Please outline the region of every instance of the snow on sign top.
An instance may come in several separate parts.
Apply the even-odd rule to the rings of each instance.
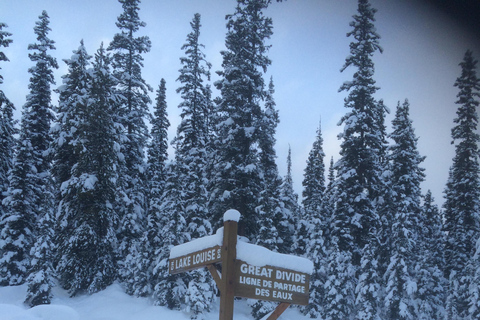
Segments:
[[[172,259],[187,255],[193,252],[199,251],[216,246],[222,246],[223,242],[223,227],[218,229],[214,235],[202,237],[183,244],[172,247],[171,249],[169,258]]]
[[[227,221],[234,221],[238,222],[240,219],[241,215],[239,211],[232,209],[230,209],[226,211],[224,215],[224,222]]]
[[[314,269],[313,262],[305,258],[292,255],[282,254],[268,250],[269,249],[256,245],[247,243],[242,241],[237,241],[237,259],[241,260],[251,265],[260,267],[267,266],[272,266],[280,268],[288,269],[303,273],[312,274]]]

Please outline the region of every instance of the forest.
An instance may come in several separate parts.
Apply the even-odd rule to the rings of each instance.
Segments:
[[[268,40],[273,34],[273,21],[265,13],[272,0],[239,0],[226,19],[225,49],[218,81],[211,83],[211,67],[200,38],[201,14],[194,14],[183,47],[176,94],[181,95],[181,119],[171,142],[166,135],[171,123],[167,111],[166,80],[160,79],[153,102],[149,95],[154,89],[143,79],[144,55],[153,46],[149,38],[138,34],[147,25],[141,20],[141,0],[118,0],[123,10],[115,22],[118,29],[111,42],[103,44],[91,55],[82,41],[71,57],[63,59],[68,68],[57,87],[52,73],[60,66],[53,54],[56,42],[49,38],[50,18],[44,10],[33,27],[37,42],[29,45],[29,91],[18,122],[13,116],[16,108],[1,89],[5,79],[0,75],[0,286],[29,285],[24,303],[30,307],[51,303],[53,286],[64,288],[71,297],[99,292],[118,281],[129,295],[152,298],[153,304],[192,313],[192,319],[201,319],[218,299],[218,289],[207,270],[170,275],[167,266],[171,247],[215,233],[222,225],[222,215],[232,207],[242,213],[238,232],[252,243],[276,252],[306,257],[315,263],[310,285],[310,303],[300,311],[314,319],[426,319],[471,320],[480,318],[480,159],[477,109],[480,103],[480,81],[473,52],[467,49],[452,85],[457,89],[456,118],[452,120],[451,138],[455,148],[441,208],[437,205],[430,191],[422,192],[421,185],[426,178],[407,99],[397,104],[390,127],[386,123],[388,109],[376,93],[374,54],[383,51],[375,24],[376,9],[366,0],[358,0],[358,9],[352,16],[348,35],[350,46],[341,71],[352,71],[339,90],[345,93],[345,113],[339,121],[340,160],[326,159],[320,125],[305,165],[301,196],[294,191],[289,152],[285,177],[278,173],[275,132],[281,118],[275,102],[274,79],[265,77],[270,61]],[[5,22],[0,21],[0,63],[8,63],[9,59],[2,50],[15,41]],[[272,302],[250,301],[252,318],[260,319],[276,307]]]

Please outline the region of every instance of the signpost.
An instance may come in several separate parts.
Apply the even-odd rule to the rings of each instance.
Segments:
[[[185,254],[172,256],[172,251],[169,263],[169,273],[174,274],[189,271],[203,267],[207,267],[214,279],[220,291],[220,320],[233,320],[234,296],[280,302],[280,303],[267,320],[275,320],[292,304],[307,305],[309,297],[309,286],[310,274],[279,266],[270,265],[258,266],[240,259],[237,255],[237,241],[238,221],[241,215],[235,210],[230,210],[225,213],[224,218],[223,243],[211,245]],[[196,247],[194,242],[205,238],[186,243],[187,249]],[[222,273],[221,275],[215,264],[222,263]]]

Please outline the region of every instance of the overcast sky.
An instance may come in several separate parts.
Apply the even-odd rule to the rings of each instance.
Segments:
[[[447,9],[431,4],[436,1],[410,0],[389,1],[371,0],[372,6],[378,9],[376,26],[384,52],[374,55],[375,71],[374,78],[380,88],[375,97],[383,100],[392,112],[387,119],[389,127],[398,101],[410,100],[411,117],[419,140],[418,148],[421,154],[427,157],[424,163],[427,177],[423,186],[424,192],[431,188],[438,204],[443,203],[443,192],[454,153],[450,134],[457,107],[455,103],[457,90],[453,85],[460,72],[459,65],[467,49],[473,50],[476,58],[480,57],[480,33],[476,23],[464,24],[473,12],[455,11],[456,17]],[[275,98],[280,114],[280,123],[277,130],[277,162],[282,175],[286,174],[286,159],[289,145],[291,146],[295,189],[301,196],[304,167],[321,119],[327,168],[331,156],[337,161],[340,142],[336,135],[343,129],[337,125],[341,117],[348,111],[343,105],[347,92],[337,92],[342,83],[352,79],[352,70],[340,71],[349,52],[350,39],[345,36],[351,29],[349,24],[358,7],[355,0],[288,0],[281,3],[274,2],[265,14],[273,18],[274,34],[268,43],[272,45],[269,55],[272,61],[265,78],[273,77],[276,89]],[[57,86],[61,85],[61,77],[67,70],[63,59],[69,58],[83,38],[88,52],[93,55],[102,41],[107,45],[118,31],[115,22],[122,9],[117,0],[0,0],[0,22],[6,23],[14,41],[9,48],[3,49],[10,61],[0,64],[4,82],[1,88],[15,105],[19,116],[28,91],[28,69],[33,64],[28,58],[27,45],[35,42],[33,27],[43,9],[50,15],[50,38],[56,42],[57,51],[50,53],[59,60],[60,69],[56,73]],[[190,23],[195,13],[201,13],[202,24],[200,42],[204,44],[207,58],[212,64],[213,81],[217,80],[215,71],[220,70],[226,30],[225,15],[234,12],[236,0],[142,0],[140,18],[148,24],[138,35],[149,35],[152,42],[152,50],[145,54],[143,77],[155,90],[163,77],[167,83],[167,102],[171,127],[169,139],[173,139],[179,120],[179,95],[175,93],[180,66],[181,47],[191,29]]]

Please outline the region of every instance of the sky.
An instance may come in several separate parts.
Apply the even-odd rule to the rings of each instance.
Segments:
[[[453,85],[461,70],[459,65],[467,49],[473,50],[476,59],[480,59],[480,18],[478,0],[453,1],[401,0],[397,1],[371,0],[372,6],[377,9],[375,26],[381,37],[380,44],[385,51],[374,54],[375,71],[374,78],[379,89],[374,97],[384,100],[391,113],[386,119],[389,129],[398,102],[410,101],[410,113],[418,140],[418,148],[421,155],[427,157],[422,166],[426,169],[426,181],[422,184],[423,192],[431,190],[438,204],[443,203],[443,193],[454,154],[454,147],[451,143],[451,131],[458,106],[455,102],[458,91]],[[264,14],[273,18],[274,34],[267,42],[271,47],[268,54],[272,61],[264,79],[273,78],[276,91],[274,96],[280,116],[280,123],[277,128],[277,161],[282,177],[286,174],[288,148],[292,150],[292,171],[295,189],[301,198],[303,175],[308,155],[320,124],[324,141],[325,161],[327,169],[331,158],[338,160],[341,141],[336,137],[343,129],[338,124],[341,118],[348,110],[344,106],[344,100],[348,93],[337,91],[344,81],[351,81],[354,69],[340,71],[349,53],[349,43],[353,40],[345,35],[352,29],[349,25],[357,9],[357,0],[288,0],[281,3],[273,2]],[[60,67],[55,73],[57,87],[61,85],[61,77],[68,70],[62,59],[69,59],[83,38],[88,52],[93,55],[103,41],[106,46],[118,31],[115,22],[122,11],[121,4],[114,0],[0,0],[0,21],[9,25],[5,30],[12,33],[13,44],[3,50],[10,61],[0,65],[4,81],[0,88],[16,106],[18,119],[28,93],[29,68],[33,65],[28,56],[28,44],[36,42],[33,28],[43,9],[50,15],[50,38],[56,42],[56,50],[50,53],[58,60]],[[142,0],[139,16],[148,25],[137,34],[148,36],[152,43],[151,51],[145,54],[142,74],[147,83],[157,90],[161,78],[166,79],[168,112],[171,124],[169,139],[173,139],[180,119],[178,106],[181,100],[175,90],[181,85],[176,81],[181,64],[179,58],[185,54],[181,49],[191,28],[190,24],[195,13],[200,13],[202,26],[200,40],[205,46],[204,52],[212,65],[212,83],[219,79],[215,72],[221,70],[226,28],[225,15],[233,13],[236,5],[235,0]],[[53,104],[59,99],[54,94]],[[154,102],[155,91],[150,95]]]

